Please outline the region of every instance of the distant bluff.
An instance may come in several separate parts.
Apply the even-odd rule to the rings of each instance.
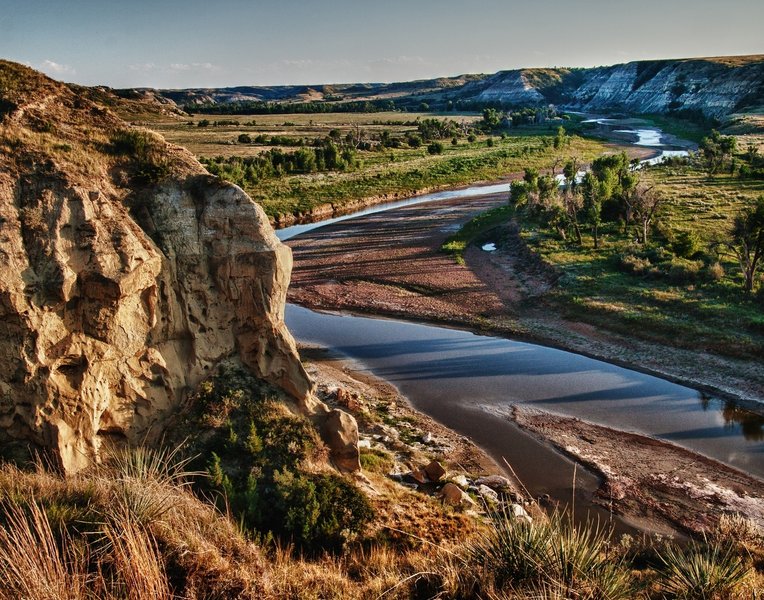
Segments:
[[[490,102],[519,106],[554,104],[568,109],[589,112],[623,111],[635,114],[689,112],[720,119],[737,112],[747,112],[764,107],[764,55],[639,61],[612,66],[579,69],[557,68],[542,69],[538,68],[502,71],[492,75],[473,75],[386,84],[360,84],[217,88],[174,90],[158,90],[160,95],[181,105],[218,104],[253,101],[262,102],[343,102],[392,100],[396,105],[415,108],[423,102],[440,109],[457,103]]]
[[[291,263],[291,251],[277,240],[262,210],[241,189],[211,177],[187,151],[167,144],[159,135],[129,127],[106,108],[72,89],[21,65],[0,61],[0,366],[0,446],[5,450],[26,443],[49,450],[65,471],[74,472],[98,460],[104,445],[153,441],[198,385],[224,359],[239,361],[256,374],[287,391],[303,412],[328,415],[328,410],[313,399],[311,386],[283,320]]]

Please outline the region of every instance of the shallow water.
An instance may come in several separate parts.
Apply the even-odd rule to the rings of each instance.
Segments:
[[[661,141],[662,137],[662,133],[656,129],[619,129],[613,131],[616,133],[625,133],[636,136],[637,140],[633,143],[638,146],[657,147],[664,146]]]
[[[703,398],[699,392],[659,378],[561,350],[458,330],[393,320],[314,312],[291,304],[287,308],[287,326],[299,340],[328,347],[392,383],[420,409],[471,438],[497,456],[504,456],[517,468],[521,478],[536,489],[569,485],[569,472],[565,471],[563,481],[554,481],[546,468],[540,469],[535,456],[518,455],[517,436],[504,419],[490,414],[484,408],[505,411],[516,403],[670,441],[760,477],[764,477],[764,418],[721,402]]]

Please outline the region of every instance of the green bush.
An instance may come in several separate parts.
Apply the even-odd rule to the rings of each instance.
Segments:
[[[677,234],[675,239],[672,244],[672,251],[678,256],[684,258],[692,258],[700,252],[702,247],[702,243],[700,238],[696,232],[692,231],[682,231]]]
[[[305,419],[294,415],[276,397],[277,391],[240,368],[223,368],[216,377],[203,383],[196,398],[196,414],[191,422],[196,442],[189,451],[198,455],[197,464],[205,469],[209,478],[196,484],[204,494],[214,494],[221,509],[226,509],[249,530],[264,535],[272,534],[306,552],[335,551],[359,533],[371,517],[372,509],[364,494],[339,475],[302,472],[304,462],[320,460],[323,446],[313,425]]]
[[[442,142],[434,141],[427,146],[427,150],[429,154],[434,155],[438,154],[442,154],[444,150],[444,146]]]
[[[289,538],[303,550],[313,551],[328,550],[338,551],[351,539],[360,533],[373,516],[373,510],[368,498],[354,486],[337,474],[295,474],[285,470],[274,475],[273,502],[269,504],[266,514],[269,523],[278,524],[273,532]]]

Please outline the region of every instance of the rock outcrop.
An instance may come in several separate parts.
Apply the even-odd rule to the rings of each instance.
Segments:
[[[240,189],[211,177],[190,154],[145,131],[129,128],[109,111],[68,88],[22,66],[0,61],[0,328],[0,441],[21,440],[50,450],[63,469],[72,473],[97,460],[104,444],[149,441],[161,435],[163,425],[221,360],[237,358],[257,375],[284,389],[306,414],[332,414],[312,397],[312,384],[304,370],[283,319],[292,253],[277,240],[262,210]],[[343,423],[343,443],[352,445],[352,424]]]
[[[446,108],[454,104],[493,103],[513,107],[545,106],[551,104],[570,109],[592,112],[664,113],[673,112],[688,112],[720,119],[737,112],[749,112],[764,107],[764,55],[686,59],[649,60],[604,67],[571,69],[565,68],[533,68],[502,71],[489,75],[464,75],[452,78],[385,84],[356,84],[341,86],[278,86],[263,88],[244,87],[236,88],[173,90],[160,90],[155,94],[183,104],[222,104],[245,101],[294,102],[340,98],[345,101],[369,101],[392,100],[399,106],[417,107],[424,101],[432,107]]]
[[[709,117],[721,118],[748,107],[764,105],[764,57],[760,56],[747,61],[711,59],[644,61],[589,70],[584,82],[569,95],[566,103],[571,107],[590,112],[618,110],[633,113],[664,113],[674,111],[689,111]]]

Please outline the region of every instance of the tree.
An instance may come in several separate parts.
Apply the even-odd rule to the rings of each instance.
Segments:
[[[583,194],[583,208],[586,221],[591,226],[595,249],[599,249],[599,228],[601,224],[602,216],[601,217],[603,199],[606,195],[607,187],[606,183],[600,181],[591,171],[585,175],[581,186]]]
[[[699,148],[706,160],[708,167],[710,173],[715,173],[736,150],[736,139],[732,136],[721,136],[718,131],[713,130],[711,136],[703,138],[700,144]]]
[[[563,167],[563,174],[565,178],[565,183],[567,188],[574,189],[577,184],[576,180],[576,176],[578,172],[578,163],[576,159],[572,158],[567,161]]]
[[[503,116],[501,112],[493,108],[485,108],[482,115],[483,119],[483,123],[484,127],[488,130],[492,130],[496,129],[500,126],[501,122]]]
[[[717,246],[726,248],[731,255],[737,259],[744,276],[744,290],[751,293],[754,288],[756,275],[764,250],[764,196],[760,196],[752,208],[742,212],[735,220],[732,235],[732,242],[720,242]]]
[[[558,126],[557,132],[553,141],[553,145],[555,149],[560,149],[570,144],[569,138],[566,134],[566,129],[562,126]]]
[[[636,186],[624,198],[629,210],[630,215],[632,216],[639,222],[641,231],[639,232],[638,237],[643,244],[647,244],[650,229],[656,217],[658,211],[663,202],[664,198],[660,195],[654,192],[652,187]]]

